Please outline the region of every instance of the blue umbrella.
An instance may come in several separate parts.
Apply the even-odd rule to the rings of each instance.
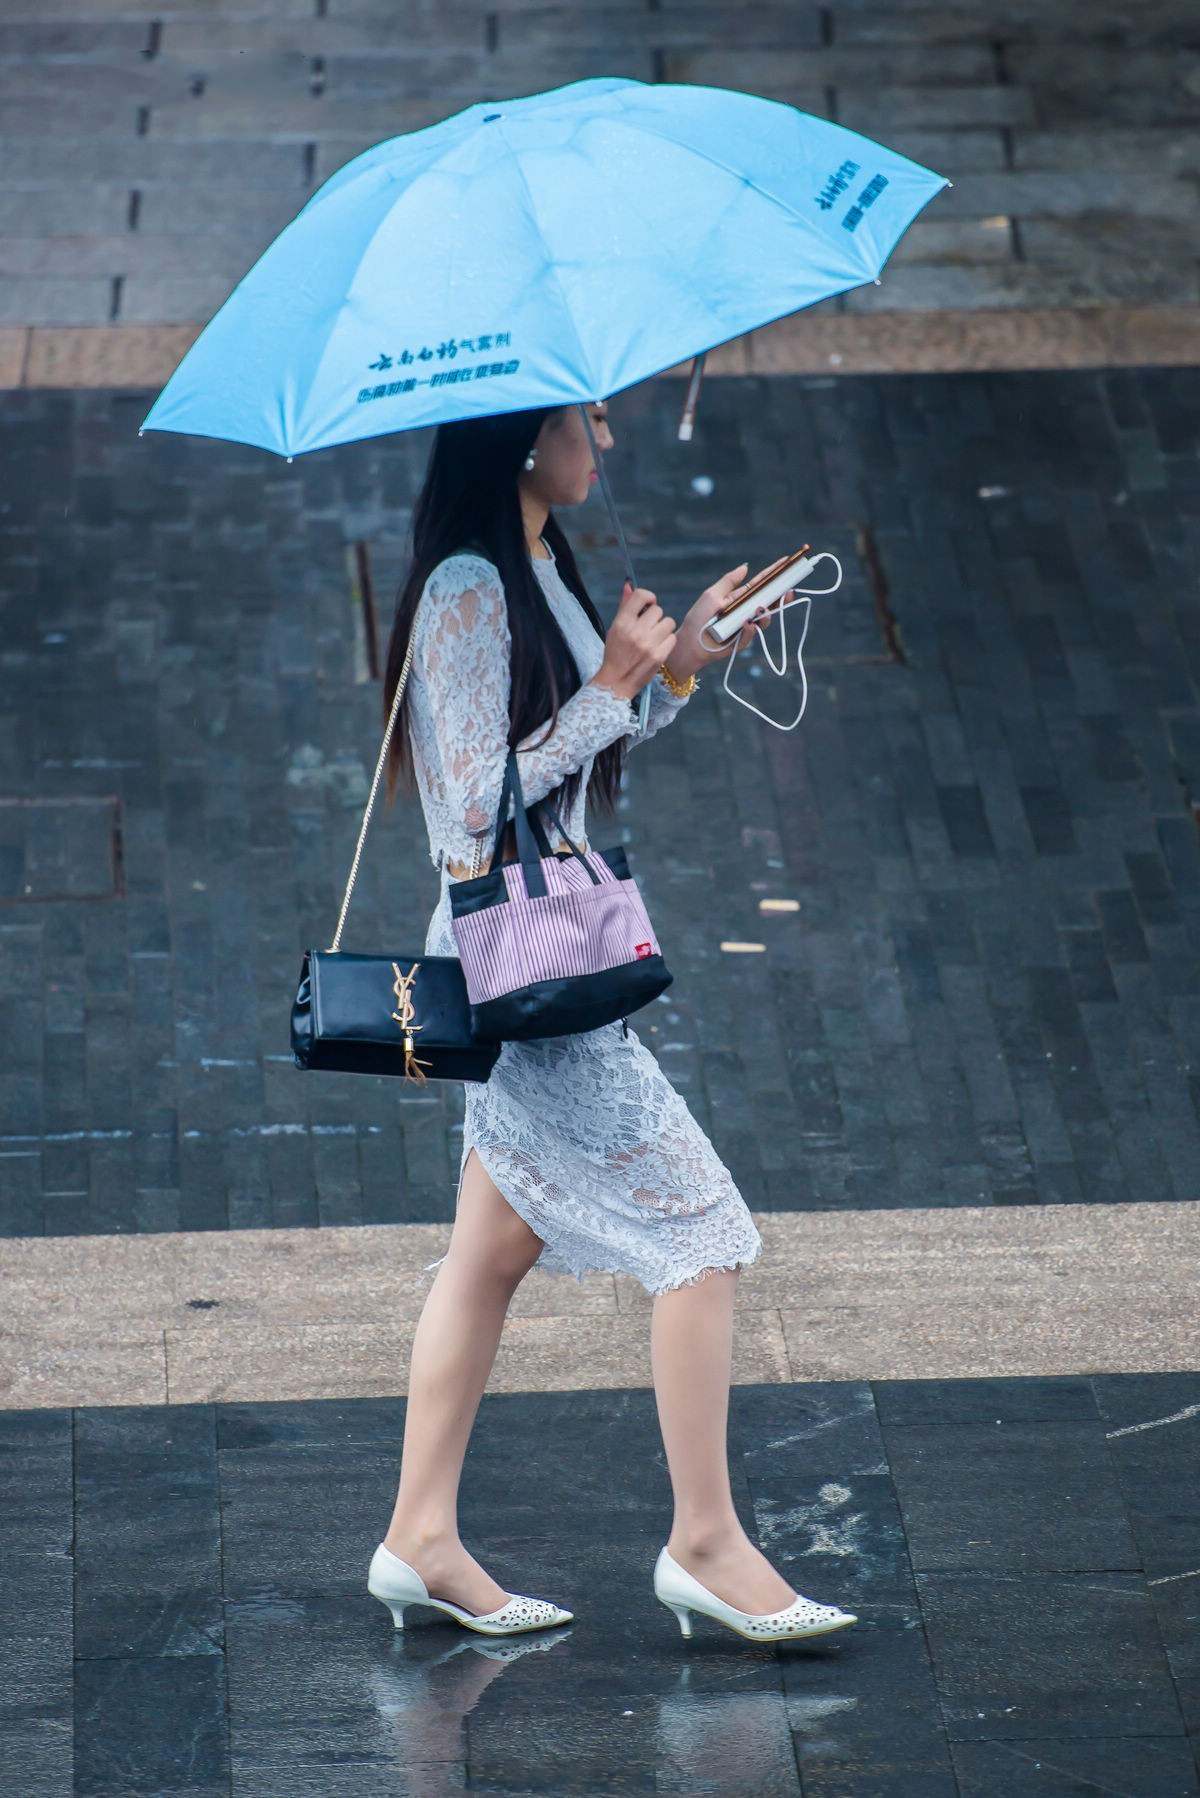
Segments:
[[[878,277],[896,241],[946,179],[856,133],[777,103],[731,90],[595,78],[520,100],[476,104],[428,129],[390,139],[352,160],[328,180],[261,256],[187,353],[145,418],[143,428],[193,433],[248,443],[288,456],[375,435],[467,417],[585,401],[612,394],[773,319]],[[629,578],[637,581],[598,452],[596,463]]]
[[[775,102],[728,90],[596,78],[521,100],[476,104],[430,128],[384,141],[334,174],[260,257],[191,348],[150,410],[142,428],[203,434],[252,444],[289,456],[369,436],[473,416],[605,397],[782,315],[878,277],[896,241],[945,179],[853,132]]]

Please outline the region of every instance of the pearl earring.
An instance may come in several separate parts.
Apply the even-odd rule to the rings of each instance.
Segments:
[[[525,459],[523,466],[526,471],[532,471],[535,466],[535,458],[536,452],[531,450]]]

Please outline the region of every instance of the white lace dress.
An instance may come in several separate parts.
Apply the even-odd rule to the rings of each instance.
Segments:
[[[759,1234],[729,1171],[631,1023],[626,1036],[619,1020],[593,1031],[505,1044],[487,1082],[465,1082],[465,1121],[459,1177],[473,1147],[498,1189],[545,1243],[538,1268],[580,1276],[593,1269],[631,1273],[654,1295],[694,1280],[707,1271],[751,1262],[761,1247]],[[418,610],[408,692],[416,778],[441,891],[423,946],[431,954],[457,954],[451,928],[449,860],[468,866],[480,838],[490,853],[507,751],[510,639],[505,600],[497,568],[477,555],[459,554],[442,561],[428,580]],[[517,746],[525,803],[532,806],[577,767],[583,770],[578,796],[562,823],[577,845],[585,840],[585,790],[595,754],[625,734],[640,742],[630,703],[591,681],[603,658],[603,641],[550,558],[532,563],[584,683],[560,708],[556,728],[543,744],[544,724]],[[684,704],[656,677],[645,737],[673,719]],[[546,818],[551,845],[559,846],[558,833]]]

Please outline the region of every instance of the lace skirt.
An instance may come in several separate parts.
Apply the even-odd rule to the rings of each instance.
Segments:
[[[593,1270],[629,1273],[652,1295],[692,1282],[708,1271],[748,1264],[758,1255],[762,1240],[731,1174],[631,1023],[626,1036],[620,1020],[591,1032],[504,1044],[487,1083],[465,1082],[465,1119],[459,1178],[473,1147],[497,1188],[546,1245],[535,1266],[546,1271],[582,1275]],[[429,922],[424,949],[429,954],[457,953],[450,926],[449,875],[444,872],[441,896]]]

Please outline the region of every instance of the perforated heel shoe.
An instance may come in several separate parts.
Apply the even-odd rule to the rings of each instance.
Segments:
[[[473,1631],[487,1636],[510,1636],[573,1621],[573,1614],[551,1603],[522,1595],[510,1595],[506,1604],[491,1613],[473,1614],[450,1602],[432,1598],[419,1574],[409,1564],[393,1554],[381,1543],[375,1551],[370,1566],[367,1583],[368,1591],[390,1609],[396,1629],[404,1628],[404,1612],[407,1606],[422,1605],[439,1610]]]
[[[664,1545],[653,1572],[655,1595],[676,1615],[684,1638],[692,1637],[691,1612],[697,1612],[723,1624],[747,1639],[771,1642],[821,1635],[845,1628],[857,1621],[856,1615],[832,1606],[821,1605],[801,1595],[782,1611],[761,1615],[741,1611],[718,1598],[675,1561]]]

